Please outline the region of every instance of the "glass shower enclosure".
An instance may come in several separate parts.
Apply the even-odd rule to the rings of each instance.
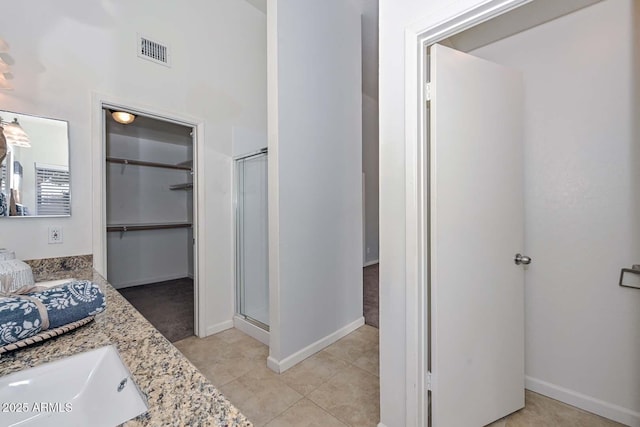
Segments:
[[[236,159],[236,310],[238,315],[247,321],[265,330],[269,331],[268,230],[267,166],[267,154],[265,148],[261,152],[244,157]]]

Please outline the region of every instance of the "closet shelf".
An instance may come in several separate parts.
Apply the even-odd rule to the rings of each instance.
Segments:
[[[146,166],[151,167],[171,169],[177,170],[192,171],[191,166],[178,164],[179,165],[161,163],[144,161],[131,159],[120,158],[110,157],[106,157],[106,161],[111,163],[115,163],[129,165]]]
[[[164,229],[187,228],[191,228],[193,223],[186,223],[182,222],[180,223],[168,223],[146,224],[117,224],[107,225],[107,232],[122,232],[133,231],[156,230]]]
[[[184,184],[179,184],[169,186],[170,190],[192,190],[193,188],[193,183],[182,183]]]

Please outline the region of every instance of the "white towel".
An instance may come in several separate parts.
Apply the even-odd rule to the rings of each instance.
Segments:
[[[13,259],[14,260],[8,260],[0,261],[0,290],[4,292],[11,292],[24,286],[29,287],[34,286],[34,279],[31,267],[22,261]]]
[[[0,261],[9,260],[14,260],[15,258],[15,252],[9,250],[5,248],[0,248]]]

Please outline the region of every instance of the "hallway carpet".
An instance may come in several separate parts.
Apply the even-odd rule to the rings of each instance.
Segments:
[[[363,308],[365,320],[365,324],[378,328],[379,328],[379,263],[363,268]]]
[[[193,281],[190,277],[168,281],[117,289],[143,316],[171,342],[175,342],[194,335],[193,325],[194,321],[194,298]]]

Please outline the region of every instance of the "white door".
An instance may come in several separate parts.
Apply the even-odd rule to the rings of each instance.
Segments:
[[[524,270],[514,263],[514,255],[523,250],[524,218],[523,214],[522,85],[520,73],[495,64],[436,44],[431,49],[430,159],[431,223],[431,370],[432,374],[431,413],[434,427],[467,427],[482,426],[524,407]]]

